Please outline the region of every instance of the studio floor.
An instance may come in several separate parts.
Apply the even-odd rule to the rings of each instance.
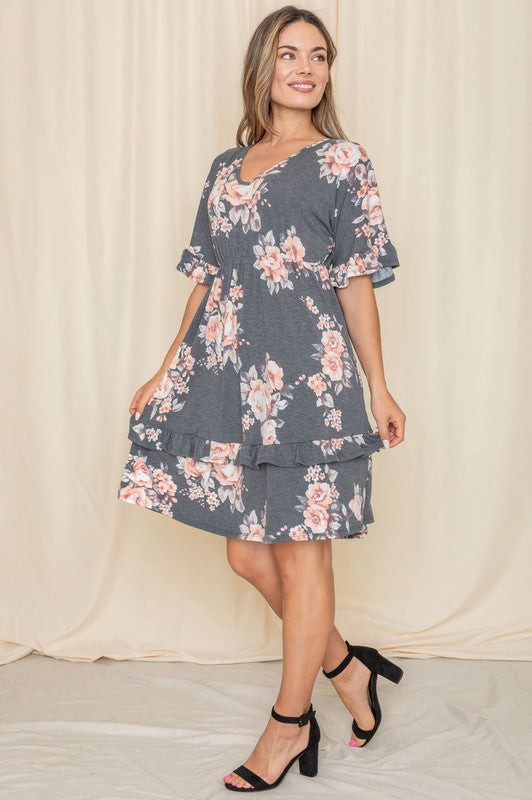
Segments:
[[[222,785],[222,777],[247,758],[267,720],[281,675],[281,661],[223,665],[205,665],[177,662],[115,661],[104,657],[93,663],[52,659],[35,653],[0,668],[1,740],[0,797],[35,800],[203,800],[232,797]],[[360,751],[349,747],[350,718],[331,683],[319,673],[312,700],[322,732],[318,777],[300,777],[296,763],[282,783],[267,797],[363,800],[530,800],[532,796],[532,664],[528,662],[478,661],[437,658],[390,658],[405,670],[400,685],[378,678],[378,691],[383,713],[382,725],[371,743]]]

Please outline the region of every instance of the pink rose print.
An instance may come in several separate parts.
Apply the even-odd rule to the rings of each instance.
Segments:
[[[357,523],[355,535],[362,536],[366,535],[367,531],[366,527],[359,528],[362,521],[362,511],[365,500],[365,487],[354,484],[354,496],[347,506],[340,501],[340,494],[335,482],[339,473],[328,464],[320,464],[308,468],[305,478],[308,485],[305,495],[296,497],[299,502],[294,508],[303,515],[301,525],[294,526],[288,530],[289,537],[294,540],[334,538],[337,530],[341,527],[349,527],[349,518],[354,517]]]
[[[171,505],[176,502],[176,486],[164,464],[161,463],[159,468],[154,468],[148,464],[146,458],[130,453],[128,457],[122,478],[121,488],[118,497],[123,501],[155,510],[171,516]]]
[[[264,521],[264,517],[265,511],[262,509],[260,522],[256,511],[252,510],[249,514],[245,515],[243,523],[239,527],[241,534],[238,538],[239,538],[251,541],[264,541],[265,532]]]
[[[304,259],[305,247],[294,226],[291,226],[287,231],[280,234],[278,244],[272,230],[258,237],[258,243],[253,246],[253,252],[257,258],[254,263],[254,267],[261,273],[260,278],[266,282],[269,291],[272,295],[282,289],[294,290],[294,286],[290,278],[297,276],[319,271],[320,267],[319,262],[311,262]]]
[[[367,154],[363,147],[359,144],[347,141],[343,141],[336,144],[325,146],[322,151],[318,151],[323,157],[319,159],[321,165],[319,174],[320,178],[325,177],[328,183],[336,181],[337,186],[341,180],[348,179],[353,173],[360,161],[367,159]]]
[[[318,327],[324,329],[319,343],[313,343],[314,352],[310,356],[320,363],[321,368],[319,372],[307,376],[307,385],[316,397],[317,407],[324,407],[324,420],[327,425],[339,431],[342,427],[341,412],[334,407],[334,399],[344,387],[352,387],[352,379],[354,374],[358,382],[359,375],[352,354],[348,348],[335,320],[328,315],[320,315],[318,310],[309,309],[318,316]]]

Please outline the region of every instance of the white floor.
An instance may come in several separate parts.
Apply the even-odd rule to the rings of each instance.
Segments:
[[[281,661],[230,665],[202,665],[166,662],[115,661],[105,658],[93,663],[58,660],[34,654],[0,668],[0,797],[34,800],[190,800],[236,797],[222,786],[222,777],[247,758],[266,722],[281,675]],[[312,698],[322,732],[318,777],[300,777],[297,762],[281,784],[267,797],[389,800],[532,800],[532,663],[471,660],[392,658],[406,673],[398,686],[379,677],[378,690],[384,719],[373,741],[360,751],[349,747],[350,718],[330,683],[320,672]]]

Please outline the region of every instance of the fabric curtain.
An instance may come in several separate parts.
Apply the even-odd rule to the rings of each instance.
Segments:
[[[155,373],[176,333],[192,283],[173,268],[189,237],[203,178],[214,156],[232,145],[241,111],[240,74],[245,47],[255,26],[278,3],[204,0],[3,0],[1,5],[0,136],[4,403],[0,663],[12,662],[33,650],[56,658],[93,661],[100,657],[223,663],[278,659],[281,655],[281,623],[255,589],[231,571],[225,557],[225,539],[121,502],[115,497],[127,451],[128,406],[135,390]],[[345,638],[405,656],[524,660],[532,657],[532,605],[528,588],[532,549],[529,477],[531,376],[530,268],[526,251],[526,227],[531,217],[532,160],[529,145],[532,8],[522,0],[380,0],[305,3],[323,17],[339,48],[332,75],[346,136],[363,144],[374,161],[389,232],[401,260],[394,282],[377,290],[387,386],[407,416],[405,442],[374,457],[372,506],[376,517],[365,540],[334,541],[337,624]]]

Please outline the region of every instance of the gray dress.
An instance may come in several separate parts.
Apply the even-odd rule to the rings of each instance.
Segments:
[[[398,258],[385,225],[374,169],[364,147],[353,141],[328,138],[300,149],[251,181],[241,179],[240,167],[248,147],[232,147],[214,158],[204,185],[189,246],[184,249],[176,269],[188,278],[209,286],[170,365],[139,419],[131,415],[128,438],[132,441],[117,495],[120,500],[150,509],[199,529],[229,537],[271,543],[282,541],[364,537],[374,517],[371,506],[372,453],[383,447],[381,438],[373,432],[365,409],[360,371],[335,289],[347,286],[350,278],[370,274],[374,288],[394,281]]]

